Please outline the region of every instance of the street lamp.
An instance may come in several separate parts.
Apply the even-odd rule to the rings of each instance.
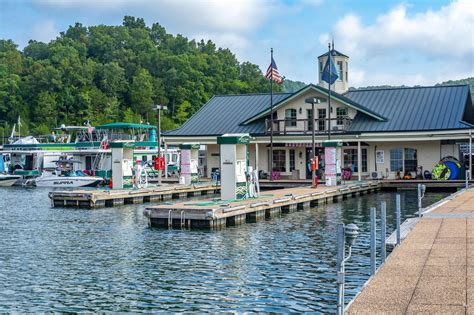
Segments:
[[[312,158],[314,162],[316,157],[315,148],[315,104],[320,104],[322,100],[316,97],[312,97],[305,100],[306,103],[308,103],[312,105],[312,115],[311,119],[312,131],[312,152],[313,157]],[[316,168],[312,168],[312,179],[313,185],[315,180],[316,172]]]
[[[156,104],[157,105],[153,105],[153,109],[157,111],[158,125],[158,133],[157,137],[158,147],[158,158],[161,158],[161,110],[167,110],[167,106],[166,105],[162,105]],[[158,171],[159,183],[160,186],[162,182],[161,176],[162,178],[162,171],[160,168]],[[165,164],[165,172],[166,170],[166,162]]]

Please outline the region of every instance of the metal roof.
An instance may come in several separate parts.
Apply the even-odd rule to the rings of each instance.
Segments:
[[[152,125],[140,124],[132,123],[118,122],[114,122],[116,123],[111,123],[95,127],[95,129],[156,129],[157,127]]]
[[[332,96],[359,109],[348,131],[349,133],[370,132],[399,132],[473,128],[474,120],[474,110],[471,99],[468,85],[447,86],[418,87],[410,88],[394,88],[350,91],[343,95],[335,93]],[[252,135],[263,134],[265,130],[265,123],[262,114],[270,108],[270,94],[259,94],[229,95],[213,96],[203,107],[178,129],[164,133],[167,136],[214,136],[229,133],[248,133]],[[310,85],[297,92],[293,93],[273,93],[274,106],[310,87],[320,89],[324,92],[328,90],[318,86]]]
[[[225,95],[214,96],[196,113],[185,123],[178,129],[164,133],[167,136],[208,136],[221,135],[227,133],[242,133],[257,134],[264,133],[265,129],[265,124],[263,120],[258,121],[245,125],[240,125],[240,123],[270,107],[270,93],[263,94]],[[273,93],[273,100],[274,104],[293,94],[291,93]]]
[[[364,90],[355,90],[347,92],[345,96],[358,103],[387,118],[385,122],[377,121],[361,113],[357,113],[348,131],[353,132],[374,132],[411,131],[457,129],[466,129],[469,125],[460,121],[465,120],[472,123],[474,117],[465,117],[465,112],[472,116],[472,109],[466,109],[471,106],[469,85],[458,85],[456,86],[439,86],[404,88],[395,88]]]
[[[350,58],[347,55],[343,54],[340,52],[334,49],[331,50],[332,56],[342,56],[348,58]],[[323,54],[319,56],[318,55],[318,59],[324,56],[327,56],[328,54],[328,52],[327,52]]]
[[[366,114],[378,120],[385,120],[385,118],[377,113],[365,107],[350,99],[345,96],[334,91],[331,91],[331,100],[333,99],[337,100],[358,111],[364,112]],[[326,95],[328,94],[329,90],[325,88],[318,85],[310,84],[306,86],[295,92],[290,96],[278,102],[274,102],[274,110],[278,109],[279,107],[284,106],[287,102],[304,93],[311,89],[312,89]],[[242,121],[242,124],[248,124],[262,118],[262,117],[270,115],[270,107],[268,107],[254,116],[252,116],[248,119]]]

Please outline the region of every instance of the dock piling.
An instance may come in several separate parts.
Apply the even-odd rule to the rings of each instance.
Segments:
[[[370,251],[371,271],[371,275],[374,275],[376,270],[376,208],[372,207],[370,210],[371,229],[370,230]]]
[[[400,194],[396,194],[396,244],[399,245],[400,245],[401,236],[400,233],[401,215],[401,198]]]
[[[381,264],[385,263],[386,257],[386,202],[382,200],[381,207]]]

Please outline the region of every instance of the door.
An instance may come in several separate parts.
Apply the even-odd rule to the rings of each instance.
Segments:
[[[311,160],[313,157],[312,148],[306,148],[306,168],[305,166],[306,174],[306,179],[311,179],[312,177],[311,164]],[[323,163],[322,159],[324,158],[323,149],[319,148],[316,148],[316,155],[318,158],[319,165],[318,166],[318,170],[317,174],[320,179],[323,169]]]

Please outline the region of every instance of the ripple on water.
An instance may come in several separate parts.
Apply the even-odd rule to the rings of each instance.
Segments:
[[[335,230],[338,223],[355,222],[361,229],[361,234],[354,248],[354,255],[347,268],[347,300],[353,297],[369,275],[369,208],[380,204],[382,200],[387,201],[388,231],[393,231],[395,196],[389,193],[372,194],[283,216],[269,221],[229,228],[214,232],[150,229],[142,215],[143,205],[91,210],[51,208],[46,189],[0,188],[0,284],[0,312],[42,312],[125,311],[216,312],[220,311],[255,312],[333,312],[336,299],[335,274]],[[401,199],[406,206],[401,214],[403,218],[411,217],[416,210],[416,195],[412,192],[404,192]],[[439,200],[445,195],[430,193],[425,198],[426,204]]]

